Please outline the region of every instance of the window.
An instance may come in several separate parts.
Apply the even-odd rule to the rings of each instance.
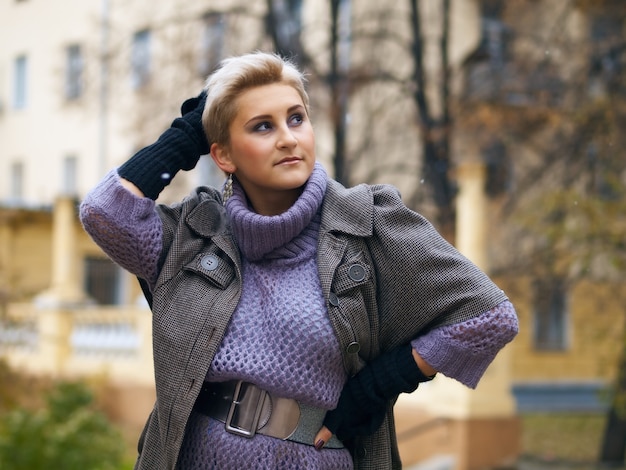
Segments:
[[[622,158],[612,152],[610,141],[607,146],[607,142],[597,139],[587,143],[586,149],[586,168],[582,175],[586,180],[586,193],[599,203],[606,202],[616,202],[622,200],[624,193],[624,183],[623,178],[624,170],[624,166]]]
[[[508,28],[502,21],[503,7],[501,0],[488,0],[481,3],[481,14],[482,18],[481,27],[481,38],[478,50],[473,53],[476,57],[485,60],[493,66],[501,66],[507,58],[507,46],[510,39],[510,32]]]
[[[143,30],[134,34],[133,39],[131,55],[131,84],[134,89],[138,89],[144,86],[148,83],[150,76],[150,70],[151,66],[150,61],[150,52],[151,34],[149,30]]]
[[[613,4],[609,3],[604,9],[593,13],[590,20],[590,41],[592,45],[592,51],[590,59],[590,77],[589,94],[599,96],[604,96],[608,93],[623,93],[625,89],[623,77],[626,66],[626,48],[623,31],[626,18],[626,10],[620,2]]]
[[[83,60],[81,48],[79,45],[69,45],[66,50],[66,70],[65,91],[65,95],[68,100],[78,99],[81,95],[83,90]]]
[[[64,158],[63,162],[62,189],[62,193],[66,195],[77,195],[77,158],[74,156],[68,156]]]
[[[202,36],[201,45],[200,58],[198,66],[199,74],[204,77],[211,73],[216,67],[224,54],[224,48],[225,26],[224,15],[221,13],[208,13],[203,17],[204,24],[204,28]]]
[[[14,80],[13,103],[14,109],[22,109],[26,107],[27,103],[27,91],[28,69],[28,61],[26,55],[21,55],[15,59],[14,66]]]
[[[536,282],[534,286],[534,345],[537,350],[552,351],[561,351],[566,349],[567,345],[567,307],[566,290],[564,282],[560,280],[542,280]]]
[[[338,69],[343,72],[348,72],[350,68],[351,56],[351,50],[352,42],[351,38],[352,34],[351,13],[351,0],[340,0],[338,7]]]
[[[498,18],[502,17],[503,11],[503,2],[500,0],[483,0],[480,4],[481,12],[483,17],[492,18]]]
[[[120,303],[121,291],[120,286],[122,279],[119,267],[108,258],[101,258],[89,257],[85,259],[85,292],[100,305],[111,305]]]
[[[302,0],[275,0],[273,3],[273,16],[276,22],[276,30],[278,38],[278,43],[282,46],[288,45],[298,38],[301,28]]]
[[[507,153],[507,149],[504,143],[498,139],[494,139],[483,147],[482,151],[483,159],[486,164],[487,178],[485,186],[485,190],[488,195],[492,197],[496,197],[511,190],[514,182],[513,173],[513,164]]]
[[[482,33],[481,44],[490,61],[493,66],[502,66],[505,61],[507,53],[506,49],[508,37],[506,36],[507,30],[504,24],[498,19],[484,17],[482,23]]]
[[[510,49],[514,38],[513,31],[502,21],[503,3],[499,0],[488,0],[481,3],[481,37],[478,46],[466,60],[466,93],[468,98],[475,99],[484,99],[491,100],[495,98],[503,98],[507,100],[514,100],[518,98],[513,92],[510,97],[505,98],[507,89],[512,86],[510,78],[511,56]]]
[[[14,203],[19,203],[23,198],[24,163],[20,162],[16,162],[11,165],[10,172],[10,192],[9,199]]]

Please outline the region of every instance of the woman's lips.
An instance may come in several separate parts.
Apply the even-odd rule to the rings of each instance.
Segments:
[[[303,159],[299,157],[291,156],[293,157],[289,157],[281,159],[277,164],[279,165],[282,164],[287,164],[301,161]]]

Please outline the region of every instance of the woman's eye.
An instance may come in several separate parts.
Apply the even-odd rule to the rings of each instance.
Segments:
[[[298,113],[290,117],[289,121],[290,125],[297,125],[301,124],[304,120],[304,116],[302,114]]]
[[[266,131],[271,129],[272,127],[270,123],[268,122],[260,122],[262,123],[258,123],[254,128],[255,131]]]

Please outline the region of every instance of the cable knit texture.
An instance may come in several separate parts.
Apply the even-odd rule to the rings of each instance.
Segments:
[[[467,321],[432,330],[431,332],[412,341],[412,345],[427,363],[445,375],[453,378],[474,389],[487,368],[503,345],[511,341],[518,332],[518,320],[513,306],[510,301],[505,301],[479,316]]]
[[[352,460],[348,452],[342,449],[324,449],[320,452],[309,446],[259,435],[249,440],[224,432],[224,424],[192,411],[178,465],[178,469],[251,470],[351,470],[353,466]]]
[[[240,184],[234,178],[233,183],[233,195],[226,204],[227,210],[233,221],[233,230],[239,246],[245,257],[251,261],[258,261],[273,251],[282,248],[271,255],[272,258],[279,257],[288,257],[294,254],[291,250],[300,251],[303,247],[297,244],[286,246],[287,242],[293,241],[296,236],[300,234],[320,207],[326,190],[327,178],[323,167],[317,162],[313,172],[302,194],[289,210],[279,215],[273,216],[264,216],[252,211],[248,204],[246,196]],[[308,242],[311,238],[304,238]]]
[[[162,245],[162,224],[155,210],[155,202],[148,198],[139,198],[122,186],[116,171],[112,170],[104,178],[83,200],[79,209],[79,216],[85,230],[109,257],[129,272],[146,280],[152,285],[156,282],[158,261]]]
[[[339,346],[328,317],[319,279],[315,254],[320,221],[320,209],[326,187],[326,174],[321,166],[317,164],[300,197],[288,211],[276,216],[262,216],[252,211],[240,185],[234,180],[233,195],[226,205],[237,241],[243,256],[243,287],[241,297],[223,341],[214,358],[207,377],[208,381],[246,380],[280,396],[296,399],[307,404],[327,409],[335,407],[346,379]],[[228,434],[223,424],[197,416],[189,427],[179,460],[180,468],[186,470],[223,469],[230,468],[331,469],[352,468],[351,459],[347,450],[317,451],[312,446],[304,446],[259,435],[242,445],[242,438]],[[202,464],[197,460],[202,455]]]

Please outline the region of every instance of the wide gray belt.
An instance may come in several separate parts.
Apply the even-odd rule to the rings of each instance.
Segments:
[[[289,440],[309,445],[314,445],[314,438],[322,425],[327,410],[306,405],[293,399],[278,397],[249,382],[236,381],[226,382],[205,382],[196,402],[194,408],[199,412],[224,423],[227,432],[248,438],[252,438],[256,433],[285,440]],[[326,443],[325,448],[344,448],[343,444],[334,436]]]

